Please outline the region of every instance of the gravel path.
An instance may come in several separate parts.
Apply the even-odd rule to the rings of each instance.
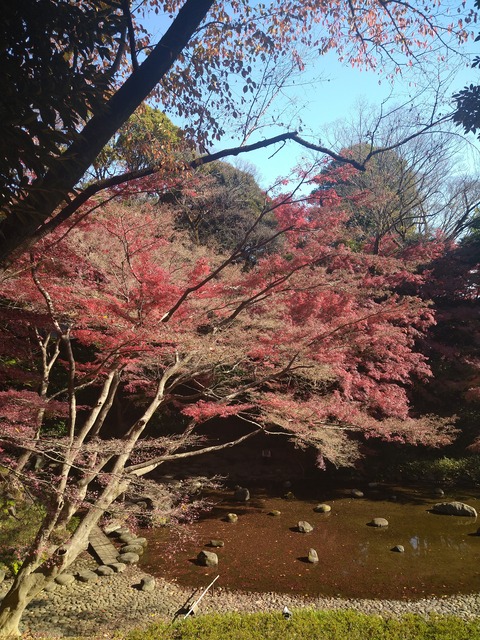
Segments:
[[[156,580],[155,591],[144,592],[137,589],[141,579],[146,574],[137,567],[130,566],[124,573],[101,577],[95,582],[84,583],[76,581],[66,586],[57,585],[53,591],[43,593],[31,603],[23,618],[23,630],[26,637],[61,637],[114,638],[115,631],[145,626],[159,618],[171,620],[192,595],[193,589],[186,589],[160,579]],[[264,611],[281,611],[286,604],[291,609],[306,607],[321,609],[354,609],[361,612],[388,615],[400,615],[407,612],[426,615],[434,612],[440,614],[454,614],[465,619],[480,617],[480,594],[460,595],[454,597],[426,599],[415,601],[348,600],[336,598],[300,598],[283,594],[230,592],[219,587],[207,594],[200,604],[198,613],[237,611],[253,612]],[[93,560],[82,559],[76,568],[94,568]],[[9,583],[0,584],[0,598],[6,593]]]

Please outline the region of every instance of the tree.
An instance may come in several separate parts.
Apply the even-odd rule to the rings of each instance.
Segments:
[[[471,132],[477,135],[480,128],[480,85],[471,84],[458,92],[453,97],[456,102],[456,110],[453,116],[454,122],[463,127],[464,131],[467,133]],[[475,56],[472,66],[474,68],[478,68],[480,61],[480,56]],[[479,10],[480,4],[479,0],[475,0],[474,5]],[[480,35],[475,38],[476,43],[480,40]]]
[[[261,255],[278,249],[279,237],[275,242],[271,239],[277,229],[275,216],[267,211],[271,205],[264,191],[261,190],[252,174],[224,162],[216,162],[200,168],[196,177],[186,181],[186,186],[173,191],[173,204],[177,222],[181,227],[188,228],[195,243],[206,244],[220,252],[231,253],[248,232],[248,241],[243,250],[241,258],[246,266],[251,265]],[[167,199],[172,199],[171,195],[167,193]]]
[[[382,238],[396,236],[404,242],[407,236],[416,230],[416,224],[421,218],[422,197],[418,190],[418,177],[401,157],[396,150],[389,150],[373,156],[365,171],[352,170],[344,180],[339,181],[337,176],[340,163],[333,160],[324,171],[326,176],[332,176],[334,187],[339,197],[349,200],[351,213],[350,224],[358,231],[358,241],[362,242],[371,241],[373,253],[379,253]],[[352,155],[359,163],[370,151],[370,146],[366,143],[361,143],[343,151],[343,156]],[[319,189],[314,193],[321,198],[323,192]]]
[[[192,0],[168,2],[154,0],[153,9],[167,13],[173,20],[158,44],[153,43],[141,28],[128,1],[111,4],[84,0],[79,6],[79,39],[70,29],[56,28],[56,20],[39,22],[47,35],[48,49],[31,51],[35,69],[50,62],[53,74],[61,67],[60,56],[65,58],[68,71],[75,76],[78,66],[89,73],[83,87],[90,88],[96,99],[72,100],[72,112],[62,116],[61,97],[51,109],[36,109],[33,97],[35,84],[26,83],[21,99],[28,104],[40,131],[46,128],[48,135],[32,148],[27,121],[15,123],[9,138],[8,166],[24,173],[18,180],[7,170],[4,218],[0,223],[0,257],[4,262],[15,250],[22,251],[45,222],[59,211],[65,217],[75,210],[75,188],[102,149],[153,90],[167,113],[187,115],[196,125],[185,130],[195,132],[197,144],[222,137],[221,112],[239,117],[248,97],[255,89],[255,71],[265,58],[274,62],[287,56],[296,66],[303,66],[295,46],[311,47],[323,54],[334,48],[348,63],[375,65],[374,53],[383,53],[390,59],[413,55],[415,51],[426,47],[429,40],[452,31],[461,41],[468,36],[460,20],[453,26],[444,21],[438,4],[416,6],[403,2],[384,3],[371,0],[358,9],[348,2],[313,6],[301,1],[287,3],[283,0],[273,0],[268,6],[243,0],[236,0],[228,4],[211,0]],[[23,44],[39,32],[34,20],[22,21],[24,14],[31,16],[35,1],[25,4],[13,3],[8,23],[16,27],[10,31],[7,26],[8,81],[18,105],[20,92],[13,79],[20,77],[24,56]],[[235,80],[242,83],[242,95],[238,100],[231,84]],[[59,5],[67,17],[70,3],[66,0]],[[60,4],[42,0],[50,12]],[[109,10],[109,21],[102,18],[101,10]],[[119,68],[127,78],[121,85],[122,75],[115,73]],[[131,72],[124,53],[129,50]],[[25,151],[25,137],[30,141],[29,152]],[[437,24],[430,16],[430,11],[439,18]],[[75,45],[72,51],[67,47],[70,41]],[[30,180],[27,172],[35,170]]]
[[[182,149],[183,134],[164,113],[151,107],[147,103],[143,103],[119,130],[117,135],[107,144],[96,159],[93,165],[93,176],[100,180],[121,171],[136,172],[148,169],[153,169],[164,163],[170,162]]]
[[[319,212],[317,202],[295,203],[288,195],[271,204],[284,238],[282,252],[264,256],[246,273],[236,261],[242,250],[242,242],[228,257],[191,244],[165,209],[160,216],[152,202],[113,204],[94,217],[75,219],[69,232],[58,229],[28,257],[23,257],[4,280],[1,312],[2,377],[0,443],[2,464],[10,470],[8,478],[27,488],[45,507],[45,517],[9,592],[0,605],[0,635],[16,634],[25,605],[86,547],[90,530],[123,492],[139,490],[144,476],[167,460],[185,459],[235,444],[258,433],[275,432],[319,449],[319,464],[349,465],[358,453],[359,436],[440,445],[452,436],[444,420],[410,416],[407,389],[412,380],[430,375],[425,359],[415,348],[416,339],[432,323],[432,312],[418,297],[395,294],[399,280],[421,281],[414,273],[415,260],[351,252],[337,240],[344,237],[347,215],[335,198]],[[133,403],[129,421],[109,432],[108,415],[120,391]],[[223,442],[213,444],[197,439],[197,426],[212,418],[226,420]],[[233,441],[228,436],[228,419],[234,415],[246,425],[245,435]],[[178,428],[172,433],[160,416],[178,415]],[[73,534],[67,525],[75,515],[81,520]],[[65,432],[51,426],[60,418],[65,422]],[[146,482],[148,493],[155,499],[156,485]],[[33,465],[31,456],[39,456],[43,464]]]

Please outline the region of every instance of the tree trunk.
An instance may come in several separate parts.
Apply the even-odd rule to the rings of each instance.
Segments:
[[[210,10],[214,0],[187,0],[159,43],[140,66],[129,77],[110,99],[101,113],[94,114],[79,136],[65,151],[42,179],[35,182],[27,197],[14,205],[5,219],[0,222],[0,260],[4,261],[15,253],[26,250],[29,240],[41,223],[50,217],[83,176],[107,142],[150,93],[172,66],[180,53]]]
[[[46,577],[42,574],[38,572],[29,573],[20,571],[11,588],[0,604],[0,638],[10,638],[17,637],[21,635],[19,627],[20,621],[25,609],[31,601],[41,590],[46,583]]]

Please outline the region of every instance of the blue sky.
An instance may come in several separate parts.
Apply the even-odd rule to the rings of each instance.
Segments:
[[[297,84],[288,89],[288,97],[281,98],[274,106],[274,110],[291,109],[287,105],[290,99],[297,103],[291,111],[299,113],[305,128],[301,135],[317,143],[321,136],[323,144],[332,128],[331,123],[340,119],[355,119],[360,100],[372,105],[379,105],[389,96],[388,105],[392,106],[401,102],[418,91],[426,79],[424,71],[417,66],[403,69],[402,74],[396,76],[393,85],[384,74],[352,68],[338,61],[334,52],[320,56],[310,62],[303,78],[296,78]],[[262,188],[268,188],[278,176],[286,177],[296,164],[304,163],[305,150],[291,142],[282,148],[276,149],[272,147],[239,156],[240,162],[255,165]],[[472,82],[477,82],[479,73],[468,66],[466,57],[461,68],[454,75],[452,83],[444,89],[446,96],[451,96],[455,91]],[[252,142],[284,132],[287,127],[274,127],[264,129],[247,141]],[[155,16],[148,26],[160,37],[167,22],[160,16]],[[233,146],[239,141],[226,134],[224,140],[212,147],[211,151]],[[475,52],[480,53],[480,46],[472,41],[463,48],[463,53],[472,58]],[[438,70],[438,74],[451,75],[454,62],[453,58],[449,66],[444,63]],[[289,129],[296,129],[298,124],[296,116],[292,116]],[[467,9],[473,5],[473,0],[467,0]],[[174,122],[180,126],[184,124],[173,117]],[[234,164],[238,160],[225,158]]]

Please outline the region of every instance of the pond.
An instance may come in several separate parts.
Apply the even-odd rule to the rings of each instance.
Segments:
[[[246,503],[234,502],[232,491],[214,494],[215,508],[189,527],[190,537],[180,545],[171,539],[167,528],[142,531],[150,543],[142,560],[142,567],[149,572],[191,587],[204,586],[219,573],[221,586],[225,588],[262,592],[282,592],[305,596],[335,596],[352,598],[414,599],[435,595],[439,597],[451,594],[480,592],[480,540],[476,519],[432,514],[430,510],[435,502],[457,500],[465,502],[479,510],[480,502],[476,494],[458,493],[440,498],[420,489],[385,486],[377,489],[363,489],[365,497],[358,499],[351,497],[348,490],[315,491],[313,500],[311,490],[295,491],[295,498],[290,500],[275,496],[262,489],[251,490],[251,500]],[[214,551],[219,557],[219,567],[207,568],[196,564],[197,554],[203,549]],[[307,520],[315,528],[310,534],[299,533],[296,527],[299,520]],[[367,525],[375,517],[387,518],[389,527],[379,529]],[[330,514],[316,513],[313,508],[320,502],[331,505]],[[317,564],[307,563],[307,553],[313,547],[320,557]],[[217,549],[208,547],[211,538],[224,541],[224,547]],[[238,514],[238,521],[232,525],[224,519],[229,511]],[[404,553],[392,551],[394,545],[403,545]],[[281,511],[277,517],[269,515],[272,510]]]

